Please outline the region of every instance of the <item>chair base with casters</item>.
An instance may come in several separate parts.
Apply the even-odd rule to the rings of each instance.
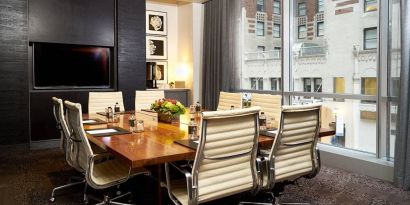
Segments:
[[[78,177],[70,177],[69,183],[67,184],[56,187],[52,190],[51,196],[49,200],[49,202],[54,203],[56,199],[55,200],[55,195],[56,191],[62,190],[75,186],[86,183],[86,180],[84,178]],[[73,179],[79,180],[76,182],[72,182],[72,178]]]

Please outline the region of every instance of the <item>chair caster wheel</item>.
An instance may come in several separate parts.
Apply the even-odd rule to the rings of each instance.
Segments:
[[[49,200],[50,203],[54,203],[55,202],[55,198],[53,197],[52,196]]]

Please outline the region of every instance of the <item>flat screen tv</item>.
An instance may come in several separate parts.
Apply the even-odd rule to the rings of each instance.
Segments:
[[[102,88],[112,88],[112,77],[113,73],[111,63],[111,55],[110,48],[104,47],[73,45],[46,43],[33,43],[33,75],[34,89],[49,89]]]

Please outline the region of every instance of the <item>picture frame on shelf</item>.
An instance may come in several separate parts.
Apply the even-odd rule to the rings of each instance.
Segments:
[[[167,41],[167,37],[163,36],[146,36],[146,59],[151,60],[166,60],[168,56],[168,51],[167,53],[168,46]]]
[[[147,35],[167,35],[167,13],[158,11],[147,10],[146,13],[146,31]]]
[[[149,61],[151,62],[155,62],[156,64],[156,66],[154,70],[153,71],[153,80],[154,78],[157,82],[157,84],[164,85],[168,83],[168,63],[165,61]]]

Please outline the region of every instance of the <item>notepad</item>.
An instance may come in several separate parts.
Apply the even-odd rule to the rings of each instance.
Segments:
[[[83,120],[83,124],[93,123],[97,122],[94,120]]]
[[[91,135],[100,134],[113,133],[118,132],[117,130],[113,129],[100,129],[98,130],[93,130],[85,131],[89,134],[93,134]]]

